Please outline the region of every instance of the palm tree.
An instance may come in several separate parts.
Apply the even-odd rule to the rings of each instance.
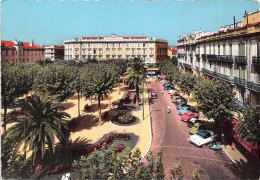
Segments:
[[[70,135],[69,126],[69,122],[65,119],[70,118],[70,115],[62,111],[55,111],[58,110],[65,110],[64,106],[57,101],[57,96],[50,96],[47,94],[36,93],[29,97],[28,97],[27,101],[23,100],[17,103],[21,108],[21,110],[17,112],[13,112],[9,114],[7,119],[6,124],[13,124],[3,135],[3,141],[7,141],[12,139],[12,147],[14,150],[14,156],[11,158],[15,158],[23,143],[24,145],[24,151],[27,149],[32,152],[32,157],[33,163],[35,170],[39,170],[41,167],[41,163],[45,153],[47,144],[49,151],[50,155],[53,155],[55,152],[55,136],[61,143],[61,144],[65,145]]]
[[[125,73],[126,77],[125,77],[127,82],[130,84],[134,84],[136,91],[136,106],[139,106],[139,86],[144,82],[146,73],[146,69],[142,60],[136,58],[130,63],[128,68],[127,69]]]

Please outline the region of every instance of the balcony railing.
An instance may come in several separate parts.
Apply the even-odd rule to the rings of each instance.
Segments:
[[[247,82],[247,84],[248,88],[249,88],[255,91],[260,92],[260,85],[258,84],[256,84],[252,82]]]
[[[243,109],[247,108],[246,107],[245,104],[237,99],[235,99],[235,102],[237,106]]]
[[[260,57],[254,57],[256,56],[252,57],[252,63],[256,65],[260,65]]]
[[[221,73],[211,71],[204,68],[202,68],[202,72],[215,78],[217,78],[222,80],[227,81],[232,84],[234,83],[234,81],[233,77],[228,76],[223,74],[219,74]]]
[[[191,65],[184,63],[183,62],[183,66],[187,68],[191,68]]]
[[[239,78],[235,77],[234,80],[235,83],[243,86],[246,86],[246,80]]]
[[[230,55],[226,55],[225,60],[227,62],[232,62],[233,64],[233,57]]]
[[[237,64],[238,63],[247,64],[246,56],[235,56],[235,60]]]
[[[206,60],[207,56],[206,54],[202,54],[202,59],[205,60]]]

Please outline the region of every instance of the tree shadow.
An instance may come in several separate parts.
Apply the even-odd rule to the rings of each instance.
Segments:
[[[98,126],[98,118],[96,116],[89,114],[75,118],[73,118],[70,122],[70,131],[73,132],[77,132],[81,131],[85,129],[89,129],[88,130],[92,128],[93,127]]]
[[[89,106],[85,108],[84,108],[83,112],[92,113],[98,111],[98,104],[93,104]],[[104,109],[106,109],[108,106],[108,104],[101,104],[101,110]]]
[[[71,108],[75,106],[75,104],[71,102],[65,102],[67,103],[63,103],[63,107],[64,106],[66,110]]]
[[[102,118],[103,123],[109,122],[113,117],[119,114],[119,111],[114,109],[107,111],[103,113],[102,114],[101,118]],[[126,112],[130,114],[132,113],[128,112]]]
[[[84,137],[78,137],[73,141],[71,138],[65,147],[63,146],[59,143],[57,143],[55,148],[57,152],[58,151],[71,150],[84,146],[85,146],[90,144],[92,140],[90,140]]]

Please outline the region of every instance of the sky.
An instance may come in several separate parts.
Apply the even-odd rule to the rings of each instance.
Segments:
[[[83,37],[99,37],[110,36],[113,32],[119,36],[139,36],[158,37],[156,38],[167,40],[169,45],[177,45],[177,41],[181,35],[188,34],[198,30],[213,32],[218,31],[219,27],[233,23],[233,16],[235,16],[237,22],[242,20],[245,11],[254,12],[259,11],[259,2],[246,0],[242,1],[235,0],[231,1],[224,0],[220,1],[215,0],[201,1],[196,1],[152,0],[58,0],[4,0],[1,4],[1,40],[17,40],[25,42],[33,42],[40,45],[45,44],[59,45],[63,44],[64,40]]]

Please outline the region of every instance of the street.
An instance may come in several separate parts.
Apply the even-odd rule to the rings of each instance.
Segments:
[[[165,179],[170,179],[171,174],[170,171],[173,163],[181,162],[184,179],[191,179],[192,171],[197,170],[200,174],[201,179],[244,179],[239,170],[236,166],[228,157],[223,150],[217,151],[211,150],[206,146],[201,148],[189,143],[189,137],[190,135],[188,131],[189,129],[186,123],[181,121],[175,106],[171,101],[170,96],[165,89],[163,94],[160,93],[163,88],[160,82],[155,82],[151,81],[153,82],[148,84],[148,88],[149,92],[153,91],[157,91],[158,99],[151,99],[150,104],[150,109],[152,125],[152,131],[153,137],[151,146],[150,150],[156,155],[160,147],[162,148],[163,156],[163,162],[165,170]],[[169,105],[171,109],[171,113],[168,113],[166,107]]]

